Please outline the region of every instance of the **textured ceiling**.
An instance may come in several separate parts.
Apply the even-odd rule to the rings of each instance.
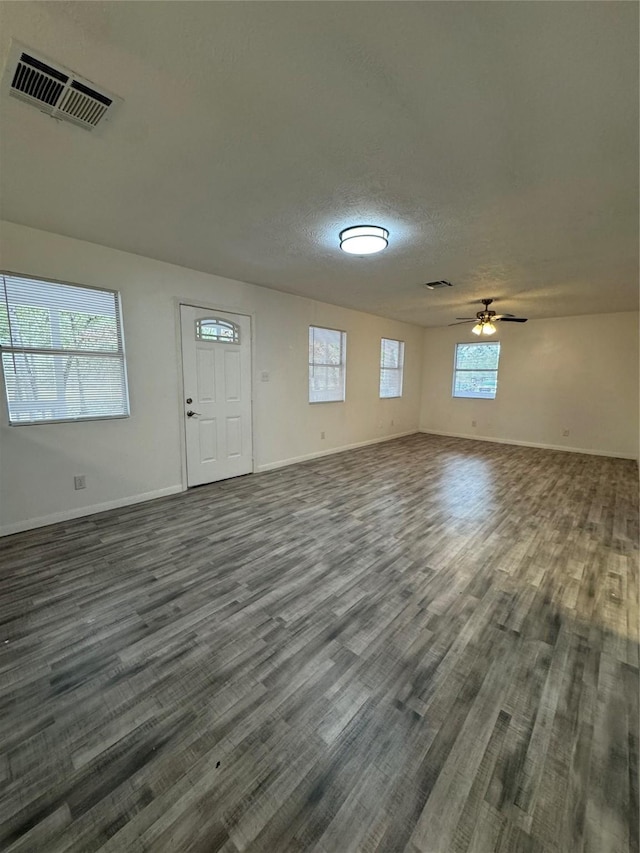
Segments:
[[[0,48],[3,64],[13,37],[123,97],[124,105],[108,125],[92,133],[53,120],[2,93],[1,212],[6,219],[178,264],[424,325],[445,325],[482,297],[496,297],[499,309],[535,318],[638,308],[638,7],[637,3],[269,2],[2,3]],[[368,221],[390,229],[390,248],[381,255],[361,259],[339,252],[336,236],[343,227]],[[442,277],[453,281],[453,290],[429,292],[420,283]]]

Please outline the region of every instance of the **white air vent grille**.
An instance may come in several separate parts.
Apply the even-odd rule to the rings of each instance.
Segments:
[[[439,281],[434,281],[423,284],[427,289],[433,290],[448,287],[453,287],[452,283],[446,280],[437,280]]]
[[[120,100],[113,95],[97,88],[73,72],[47,60],[21,45],[13,43],[5,78],[10,80],[9,91],[12,96],[38,107],[42,112],[59,119],[70,121],[81,127],[91,130],[99,124]]]
[[[113,101],[100,93],[73,81],[70,87],[66,89],[58,107],[60,111],[64,113],[71,119],[95,127],[102,118]]]
[[[17,63],[11,86],[16,93],[20,92],[30,98],[50,106],[55,106],[68,80],[68,76],[48,66],[25,53],[22,53],[20,59]]]

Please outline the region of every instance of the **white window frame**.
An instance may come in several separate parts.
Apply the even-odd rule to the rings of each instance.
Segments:
[[[379,389],[379,395],[380,399],[397,399],[403,397],[403,380],[404,354],[405,342],[400,340],[395,339],[381,338],[380,351],[380,366]],[[384,342],[390,343],[394,343],[398,345],[398,367],[388,367],[383,364]],[[399,378],[397,385],[399,393],[389,394],[383,394],[383,378],[384,372],[390,373],[395,372]]]
[[[470,341],[463,341],[455,344],[454,351],[454,359],[452,385],[452,397],[456,399],[491,400],[495,400],[497,395],[499,362],[501,351],[501,346],[500,341],[482,341],[478,342]],[[458,352],[458,346],[471,346],[476,347],[495,346],[498,345],[498,363],[496,368],[457,368]],[[495,385],[496,390],[493,396],[466,394],[456,393],[456,378],[458,373],[465,373],[467,372],[480,372],[495,373],[496,381]]]
[[[0,269],[0,305],[6,306],[9,317],[9,332],[11,337],[11,323],[9,311],[9,302],[3,277],[38,283],[57,285],[84,290],[92,290],[113,296],[117,329],[118,348],[114,350],[80,349],[33,346],[23,346],[16,344],[12,337],[8,344],[0,344],[0,363],[2,372],[5,397],[10,426],[28,426],[58,423],[70,423],[129,418],[130,410],[122,312],[122,304],[119,292],[112,289],[28,275]],[[5,374],[4,354],[25,355],[58,355],[88,359],[92,357],[117,359],[121,365],[123,384],[122,388],[124,405],[122,413],[112,414],[92,414],[80,417],[38,418],[11,420],[11,405],[8,386]],[[37,409],[39,404],[35,401],[32,408]]]
[[[310,404],[314,405],[324,403],[344,402],[346,398],[346,344],[347,334],[345,331],[317,325],[309,325],[309,371],[308,400]],[[311,337],[314,329],[333,332],[340,335],[340,361],[338,365],[313,361],[311,354]],[[341,380],[341,388],[337,390],[335,397],[328,399],[312,399],[312,381],[315,368],[339,368]]]

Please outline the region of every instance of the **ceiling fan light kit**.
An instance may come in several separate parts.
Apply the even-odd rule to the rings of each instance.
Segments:
[[[495,334],[497,330],[496,326],[492,322],[488,321],[489,322],[478,322],[471,330],[473,334],[480,335],[484,335],[489,336]]]
[[[499,314],[489,309],[489,305],[493,303],[493,299],[482,299],[481,302],[485,306],[483,311],[476,312],[476,318],[458,318],[456,323],[448,324],[451,326],[469,323],[475,324],[471,330],[472,333],[478,336],[483,335],[490,336],[498,332],[494,321],[523,323],[527,322],[527,318],[519,318],[509,314]]]
[[[340,232],[340,248],[347,253],[362,256],[376,253],[385,249],[388,245],[388,241],[389,233],[387,229],[378,226],[366,225],[361,225],[348,228]]]

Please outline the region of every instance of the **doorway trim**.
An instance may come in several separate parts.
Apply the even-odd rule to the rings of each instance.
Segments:
[[[251,367],[251,383],[250,396],[252,439],[251,444],[252,474],[257,473],[257,467],[255,453],[256,427],[254,387],[255,389],[255,313],[242,308],[234,307],[225,307],[219,303],[210,303],[204,300],[182,297],[174,297],[174,321],[176,348],[176,362],[178,369],[178,382],[177,411],[180,452],[180,459],[182,491],[188,491],[187,467],[186,432],[184,414],[184,373],[181,320],[181,306],[216,312],[216,311],[244,316],[250,319]]]

